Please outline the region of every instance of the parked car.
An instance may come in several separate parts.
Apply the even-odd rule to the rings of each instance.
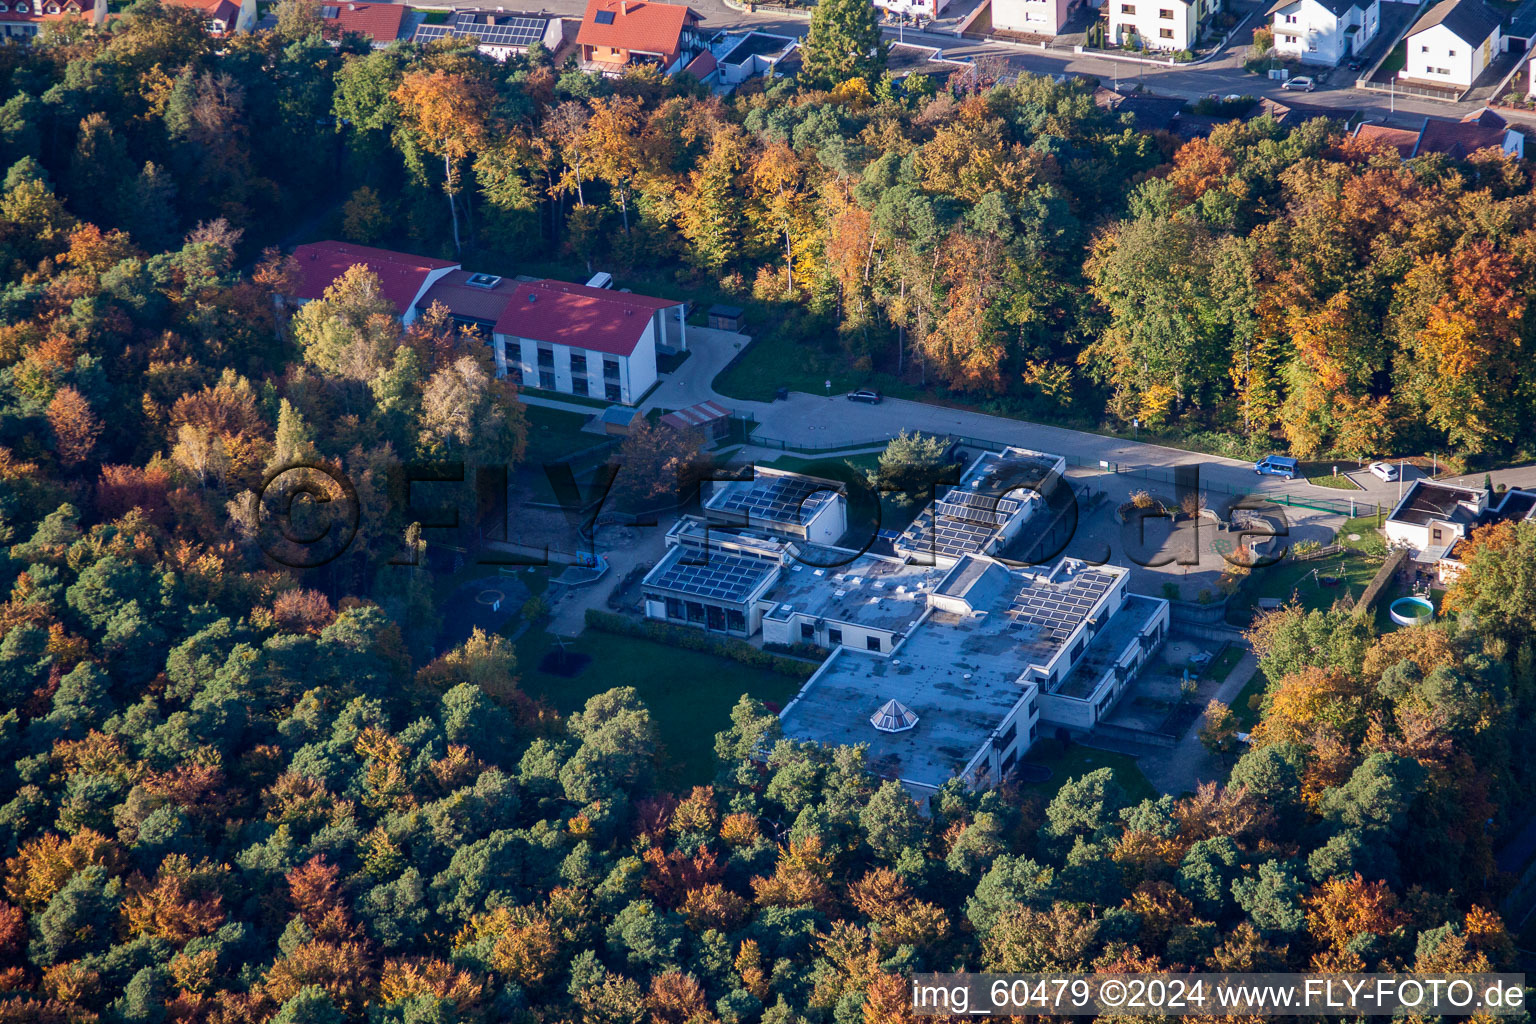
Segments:
[[[1297,76],[1289,79],[1284,82],[1281,87],[1283,91],[1294,91],[1311,92],[1316,88],[1316,84],[1313,78],[1308,76]]]
[[[1357,72],[1361,70],[1363,66],[1363,62],[1357,58],[1353,58],[1346,62],[1346,67],[1349,71],[1353,71]]]
[[[871,404],[878,404],[882,401],[882,397],[878,391],[867,389],[859,389],[848,394],[847,397],[849,401],[861,402]]]
[[[1397,480],[1399,476],[1399,469],[1397,465],[1380,461],[1376,461],[1369,466],[1369,472],[1384,481],[1389,482]]]
[[[1282,476],[1288,479],[1294,479],[1298,472],[1298,463],[1295,458],[1276,455],[1270,455],[1254,463],[1254,472],[1259,475],[1275,475]]]

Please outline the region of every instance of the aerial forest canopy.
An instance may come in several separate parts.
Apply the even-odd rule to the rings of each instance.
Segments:
[[[1201,427],[1249,438],[1282,431],[1297,454],[1366,454],[1419,442],[1479,452],[1518,442],[1533,420],[1529,302],[1536,224],[1528,169],[1495,153],[1400,160],[1318,120],[1290,130],[1265,117],[1190,142],[1136,131],[1077,82],[949,85],[860,68],[830,90],[757,81],[728,98],[644,72],[608,81],[535,55],[498,65],[466,45],[333,46],[290,10],[273,33],[209,40],[195,15],[137,3],[104,32],[69,23],[30,47],[0,46],[0,901],[0,1020],[18,1024],[495,1023],[880,1024],[907,1019],[909,970],[1471,970],[1511,964],[1493,847],[1518,824],[1535,779],[1524,736],[1536,708],[1536,525],[1479,539],[1443,623],[1379,638],[1347,612],[1279,612],[1260,627],[1266,711],[1226,784],[1149,800],[1121,791],[1107,768],[1069,782],[1050,801],[949,787],[923,818],[899,786],[867,772],[861,751],[791,744],[761,705],[744,699],[718,740],[714,784],[674,795],[656,786],[657,730],[625,680],[563,719],[522,692],[510,642],[484,633],[439,656],[432,579],[397,556],[416,541],[385,480],[401,459],[451,457],[506,466],[525,457],[529,430],[515,392],[438,309],[403,329],[371,274],[353,271],[296,315],[274,303],[296,273],[285,248],[330,233],[513,272],[523,263],[677,269],[678,279],[773,305],[779,330],[864,367],[899,368],[967,397]],[[260,557],[247,497],[269,468],[298,460],[340,464],[358,487],[364,527],[345,557],[318,572],[287,570]]]

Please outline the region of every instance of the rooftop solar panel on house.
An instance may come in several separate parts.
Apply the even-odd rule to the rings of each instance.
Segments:
[[[449,27],[444,25],[430,25],[424,24],[418,27],[413,37],[413,41],[420,43],[448,36]]]
[[[595,16],[595,22],[598,24],[609,25],[613,24],[615,19],[614,12],[610,11],[598,11]]]
[[[728,602],[741,602],[772,571],[773,565],[760,559],[740,557],[711,551],[706,560],[695,564],[681,558],[649,582],[656,587]]]

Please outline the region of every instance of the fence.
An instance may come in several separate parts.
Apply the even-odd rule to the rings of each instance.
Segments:
[[[1363,614],[1369,612],[1378,599],[1382,591],[1392,579],[1407,556],[1407,550],[1403,548],[1395,548],[1362,593],[1355,608]]]

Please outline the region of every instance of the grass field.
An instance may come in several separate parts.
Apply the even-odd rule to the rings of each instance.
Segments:
[[[1269,682],[1261,669],[1250,680],[1233,700],[1231,707],[1239,723],[1239,731],[1250,731],[1257,723],[1260,717],[1260,710],[1253,705],[1263,696]]]
[[[1212,662],[1205,676],[1219,683],[1225,681],[1246,653],[1245,648],[1235,645],[1230,645]]]
[[[1320,475],[1306,477],[1308,483],[1320,487],[1341,490],[1361,490],[1358,484],[1343,474],[1335,475],[1325,473]]]
[[[1338,529],[1334,542],[1367,554],[1385,557],[1386,549],[1385,539],[1379,531],[1380,523],[1379,519],[1384,519],[1384,514],[1380,517],[1373,514],[1346,520]],[[1360,540],[1352,540],[1351,536],[1358,536]]]
[[[715,377],[713,388],[727,397],[743,400],[772,401],[779,387],[812,394],[827,394],[826,381],[832,381],[831,394],[840,394],[863,387],[871,387],[888,396],[911,398],[921,396],[921,390],[888,375],[854,371],[842,356],[819,351],[809,346],[768,334],[757,338],[735,365]]]
[[[1350,549],[1340,555],[1306,562],[1287,560],[1275,565],[1256,569],[1243,588],[1233,598],[1229,606],[1229,622],[1246,622],[1257,608],[1260,599],[1274,598],[1288,604],[1294,597],[1305,610],[1325,610],[1347,594],[1358,599],[1383,562],[1382,558],[1357,549]],[[1343,582],[1335,586],[1323,585],[1320,577],[1341,576]]]
[[[663,749],[659,783],[673,791],[709,781],[715,772],[713,741],[715,733],[729,726],[729,712],[743,693],[783,706],[797,692],[803,681],[707,653],[666,647],[648,640],[588,630],[575,640],[566,640],[566,650],[592,659],[572,679],[541,671],[538,664],[556,645],[552,636],[541,632],[527,634],[516,643],[523,691],[544,699],[564,715],[582,709],[590,697],[619,686],[633,686],[649,709]]]
[[[525,461],[531,464],[558,460],[602,443],[603,437],[582,431],[582,427],[591,417],[587,415],[539,406],[525,406],[525,413],[529,426],[527,455]]]
[[[1037,741],[1023,757],[1027,763],[1044,765],[1052,770],[1052,778],[1042,783],[1021,786],[1023,793],[1037,795],[1048,801],[1054,797],[1065,782],[1104,767],[1111,768],[1117,782],[1133,804],[1158,795],[1155,789],[1145,777],[1133,757],[1072,743],[1064,749],[1057,739],[1048,738]]]

